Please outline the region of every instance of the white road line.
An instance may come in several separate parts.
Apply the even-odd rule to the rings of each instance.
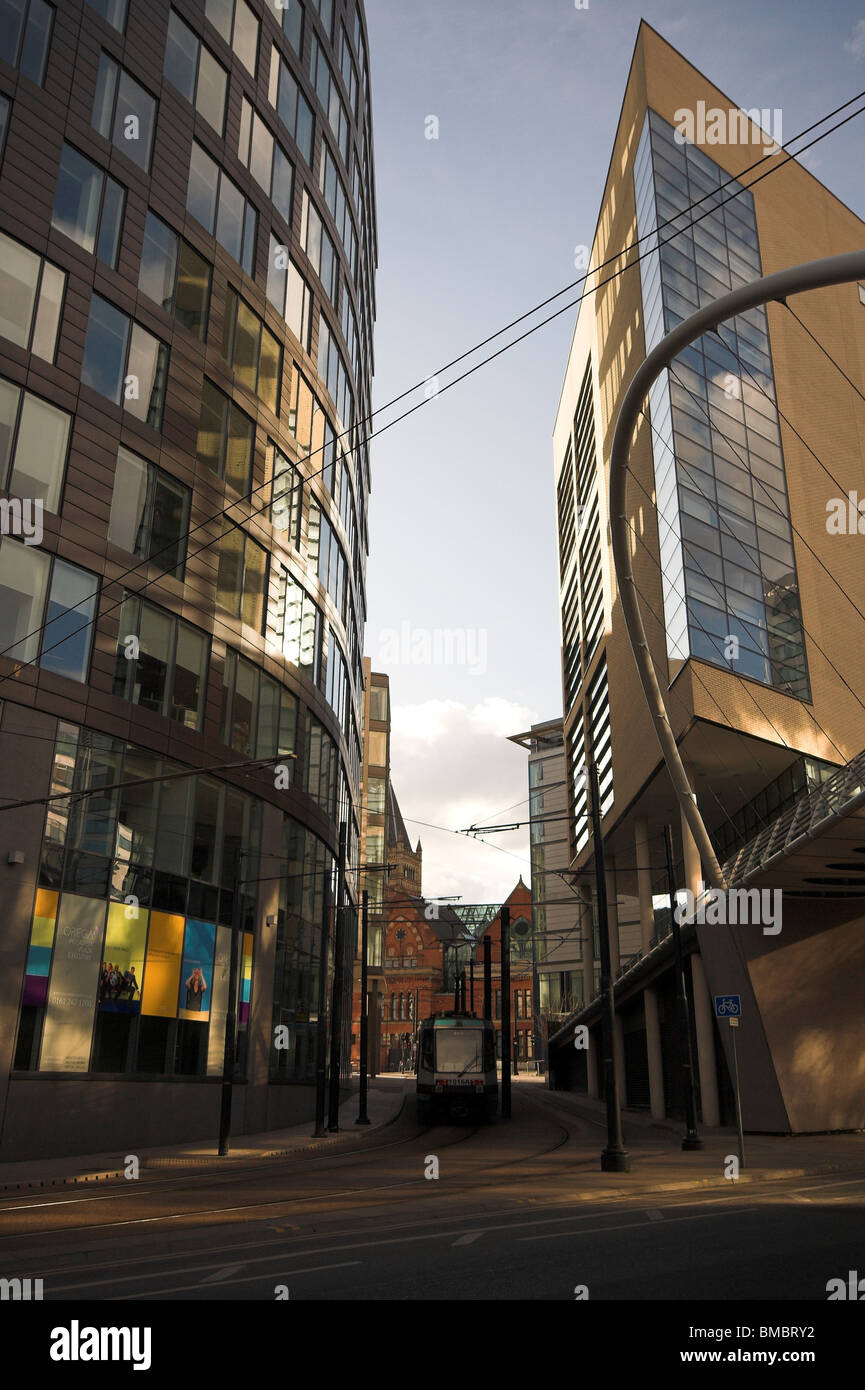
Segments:
[[[646,1222],[635,1222],[624,1224],[591,1228],[587,1230],[547,1233],[537,1236],[517,1238],[520,1243],[552,1239],[571,1236],[602,1233],[607,1234],[637,1228],[646,1229]],[[672,1218],[671,1223],[698,1220],[705,1220],[720,1216],[730,1216],[731,1210],[723,1212],[705,1213],[697,1213],[692,1216]],[[733,1209],[732,1214],[757,1214],[747,1208]]]
[[[200,1286],[222,1282],[242,1270],[246,1266],[243,1264],[236,1264],[216,1271],[208,1276],[200,1282]]]
[[[646,1209],[646,1215],[650,1221],[654,1221],[656,1222],[665,1220],[663,1212],[657,1209]]]
[[[120,1297],[117,1301],[132,1301],[150,1299],[161,1299],[171,1294],[180,1293],[191,1293],[202,1286],[201,1285],[177,1286],[148,1293],[128,1294]],[[363,1261],[352,1261],[329,1265],[290,1270],[287,1277],[292,1277],[305,1274],[322,1272],[334,1269],[343,1268],[359,1265]],[[259,1281],[267,1276],[263,1273],[247,1276],[229,1281],[232,1285],[242,1283]]]
[[[482,1231],[477,1231],[464,1234],[452,1242],[454,1246],[466,1246],[472,1243],[481,1237],[485,1233]]]

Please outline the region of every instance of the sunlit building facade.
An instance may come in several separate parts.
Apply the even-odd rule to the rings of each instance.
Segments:
[[[311,1116],[320,1019],[331,998],[339,825],[346,825],[346,913],[342,1065],[346,1074],[358,881],[364,622],[376,223],[368,44],[363,0],[63,0],[21,0],[0,13],[0,479],[3,525],[0,537],[0,895],[3,899],[0,1076],[4,1156],[101,1150],[117,1143],[164,1143],[216,1134],[228,1015],[236,1016],[234,1132],[276,1128]],[[228,993],[233,943],[238,987]]]
[[[862,917],[865,841],[854,800],[863,788],[858,758],[865,744],[861,630],[865,601],[861,538],[826,525],[861,473],[861,364],[865,350],[865,290],[851,283],[751,309],[699,338],[662,371],[647,397],[630,445],[626,517],[635,581],[651,654],[698,804],[730,884],[783,889],[783,928],[686,926],[684,936],[700,1113],[708,1126],[732,1119],[730,1036],[714,1020],[712,995],[739,993],[743,1010],[739,1041],[746,1127],[780,1132],[860,1127],[865,1117],[852,1074],[861,1055]],[[765,274],[863,247],[865,225],[801,164],[779,152],[754,118],[737,107],[647,24],[641,23],[622,105],[554,432],[559,545],[565,757],[570,819],[570,865],[582,894],[585,998],[552,1041],[554,1060],[565,1083],[598,1095],[597,899],[586,768],[593,763],[598,778],[617,1019],[616,1056],[621,1096],[659,1117],[684,1111],[664,835],[672,827],[675,886],[699,894],[704,874],[660,754],[623,620],[610,548],[609,458],[622,400],[637,368],[671,330],[704,306]],[[585,1022],[592,1032],[588,1053],[573,1049],[573,1024]]]

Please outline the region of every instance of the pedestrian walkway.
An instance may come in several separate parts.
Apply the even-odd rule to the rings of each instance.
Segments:
[[[512,1095],[553,1114],[585,1121],[584,1136],[575,1141],[584,1154],[574,1163],[580,1178],[580,1196],[586,1199],[644,1191],[673,1191],[712,1187],[728,1189],[733,1181],[740,1183],[766,1182],[801,1177],[865,1173],[865,1132],[794,1136],[745,1134],[745,1165],[734,1179],[730,1158],[738,1158],[738,1137],[735,1128],[698,1128],[704,1147],[698,1151],[682,1151],[685,1123],[673,1120],[654,1121],[647,1112],[622,1111],[623,1144],[631,1163],[630,1172],[620,1174],[600,1171],[600,1153],[606,1146],[606,1104],[578,1093],[547,1090],[546,1079],[528,1076],[513,1078]]]
[[[171,1169],[220,1171],[254,1161],[276,1159],[296,1154],[326,1154],[354,1149],[397,1119],[404,1106],[407,1090],[405,1077],[387,1076],[370,1080],[368,1095],[369,1126],[357,1126],[358,1104],[357,1088],[339,1107],[339,1132],[315,1137],[311,1120],[280,1130],[234,1136],[227,1157],[217,1155],[217,1136],[190,1143],[147,1148],[130,1146],[122,1154],[114,1153],[28,1160],[0,1163],[0,1194],[113,1181],[126,1177],[128,1154],[138,1158],[141,1181]]]

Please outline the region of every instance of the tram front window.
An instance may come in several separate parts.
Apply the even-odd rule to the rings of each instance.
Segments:
[[[436,1029],[436,1072],[450,1074],[458,1074],[480,1073],[482,1069],[482,1031],[478,1029],[469,1030],[459,1029],[450,1030]]]

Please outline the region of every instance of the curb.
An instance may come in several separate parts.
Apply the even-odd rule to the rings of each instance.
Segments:
[[[245,1156],[232,1156],[220,1161],[216,1156],[190,1157],[164,1157],[141,1161],[141,1172],[157,1173],[161,1170],[179,1169],[196,1170],[210,1173],[232,1167],[249,1166],[259,1160],[266,1161],[302,1154],[317,1154],[338,1152],[357,1140],[361,1140],[396,1123],[405,1109],[405,1095],[403,1094],[400,1106],[390,1118],[364,1128],[364,1133],[351,1135],[341,1130],[332,1139],[312,1144],[298,1144],[293,1147],[261,1151]],[[6,1183],[0,1183],[0,1194],[10,1194],[116,1181],[125,1177],[125,1167],[116,1170],[95,1172],[81,1175]]]

